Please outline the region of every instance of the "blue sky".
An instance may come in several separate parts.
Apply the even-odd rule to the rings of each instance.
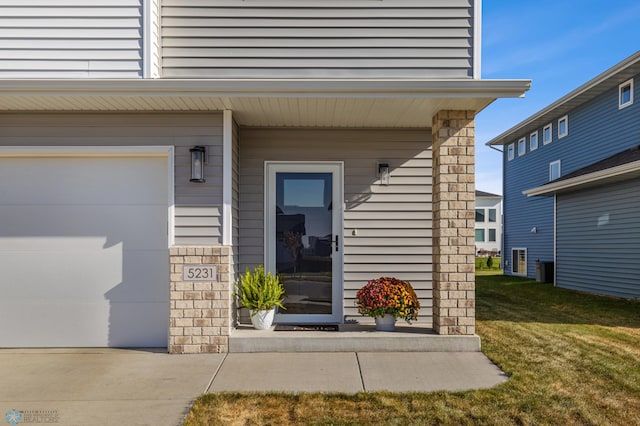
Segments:
[[[640,0],[483,0],[482,61],[482,79],[532,79],[532,89],[521,99],[499,99],[480,113],[476,119],[476,189],[502,194],[501,154],[485,146],[486,142],[543,108],[640,49]]]

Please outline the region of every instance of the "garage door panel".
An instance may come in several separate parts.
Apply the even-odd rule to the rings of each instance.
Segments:
[[[8,298],[21,303],[25,301],[58,301],[62,300],[92,302],[100,302],[106,300],[136,302],[168,301],[169,289],[167,274],[169,269],[168,258],[165,251],[123,251],[122,246],[118,245],[97,252],[93,250],[65,252],[42,252],[35,255],[31,252],[7,252],[1,256],[0,270],[4,270],[3,279],[12,284],[3,289],[3,298]]]
[[[167,209],[166,204],[155,205],[105,206],[34,206],[24,205],[0,206],[0,250],[52,250],[68,250],[83,247],[89,249],[98,249],[122,243],[126,249],[141,249],[158,247],[167,244]]]
[[[168,158],[116,157],[100,158],[96,157],[14,158],[0,158],[0,302],[0,345],[6,347],[105,347],[167,347],[169,304],[168,219]]]
[[[121,303],[111,304],[105,301],[100,303],[59,303],[54,302],[40,303],[26,303],[19,306],[0,302],[0,320],[2,324],[19,324],[19,327],[0,327],[0,341],[4,342],[3,347],[166,347],[168,332],[168,303],[147,303],[143,305],[136,303]]]
[[[11,204],[70,205],[86,204],[101,205],[150,204],[167,200],[166,183],[167,160],[162,158],[119,157],[115,158],[78,157],[66,158],[0,158],[0,191]],[[21,179],[18,186],[16,180]]]
[[[169,315],[169,303],[111,303],[110,307],[109,338],[107,346],[116,347],[166,347],[168,339]]]

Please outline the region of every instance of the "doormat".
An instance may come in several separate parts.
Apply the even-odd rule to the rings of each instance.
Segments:
[[[339,326],[334,324],[277,324],[275,327],[275,331],[329,331],[327,332],[339,331]]]

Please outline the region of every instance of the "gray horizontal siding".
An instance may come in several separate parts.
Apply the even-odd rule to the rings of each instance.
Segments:
[[[640,178],[559,196],[557,200],[557,285],[565,288],[620,297],[633,298],[640,298],[640,190]]]
[[[218,113],[208,114],[66,114],[10,114],[0,115],[0,146],[137,146],[154,145],[175,147],[174,199],[175,203],[175,244],[180,245],[217,245],[221,243],[222,167],[222,115]],[[190,158],[189,149],[196,145],[208,145],[209,161],[205,168],[206,183],[190,183]]]
[[[381,276],[392,276],[412,281],[424,307],[420,321],[431,325],[432,274],[432,173],[430,129],[418,130],[305,130],[251,129],[243,128],[240,132],[239,245],[241,270],[264,262],[263,202],[264,198],[264,161],[344,161],[344,192],[346,208],[344,215],[344,297],[345,316],[353,317],[358,315],[354,303],[355,292],[369,280]],[[377,184],[376,164],[380,161],[388,161],[391,165],[391,184],[383,187]]]
[[[164,77],[298,78],[303,77],[330,78],[344,77],[435,78],[470,78],[473,73],[473,2],[469,0],[337,1],[313,2],[309,1],[269,0],[250,2],[235,0],[165,0],[162,9],[162,60]]]
[[[216,245],[220,243],[221,239],[221,208],[216,205],[179,205],[175,207],[175,245]]]
[[[142,77],[143,56],[142,37],[142,0],[100,0],[85,2],[67,0],[54,2],[44,1],[2,0],[0,4],[0,78],[135,78]]]

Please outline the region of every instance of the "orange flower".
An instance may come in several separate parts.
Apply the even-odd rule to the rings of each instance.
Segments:
[[[394,316],[394,318],[402,318],[409,322],[416,319],[420,305],[417,297],[412,287],[410,282],[388,277],[383,277],[370,281],[356,293],[356,303],[359,313],[376,318],[377,317],[382,317],[387,314]]]

